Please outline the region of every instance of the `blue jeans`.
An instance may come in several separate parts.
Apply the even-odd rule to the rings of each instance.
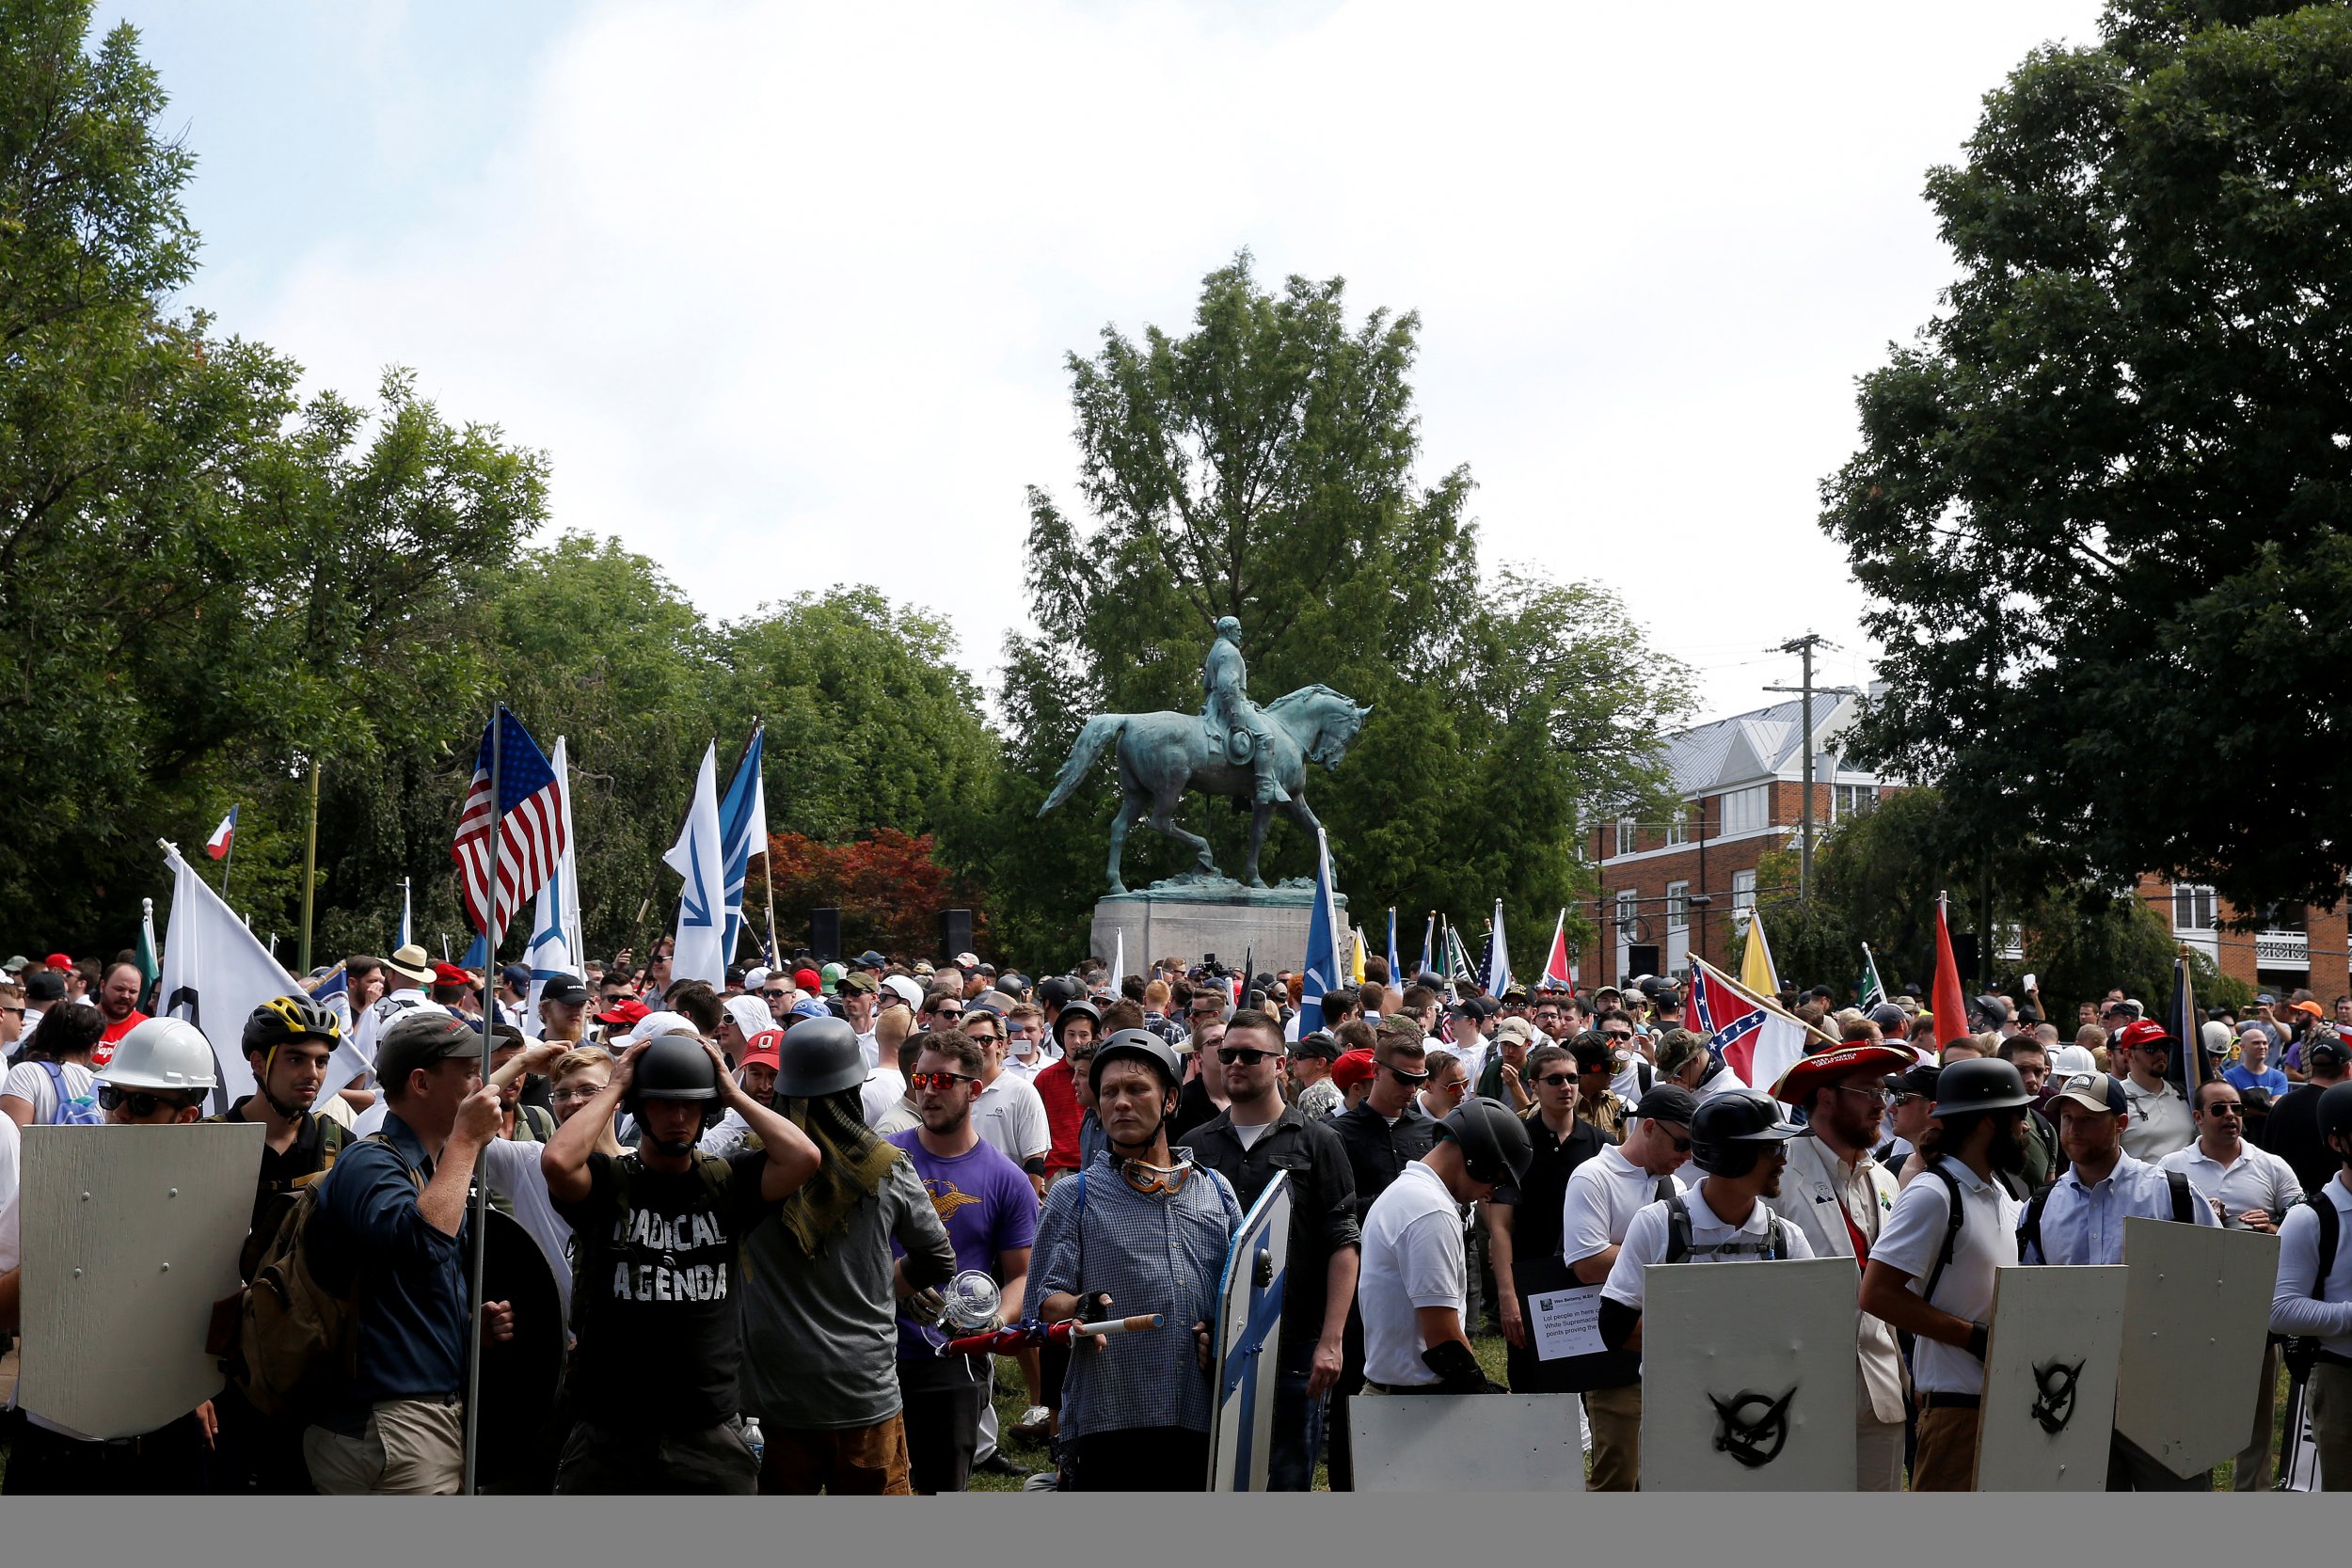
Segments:
[[[1267,1485],[1272,1492],[1311,1492],[1325,1429],[1326,1397],[1308,1395],[1309,1370],[1303,1366],[1295,1370],[1285,1369],[1277,1372],[1272,1420],[1272,1438]]]

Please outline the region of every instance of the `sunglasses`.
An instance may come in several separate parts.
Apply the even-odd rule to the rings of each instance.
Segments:
[[[941,1018],[955,1019],[960,1019],[963,1016],[964,1010],[959,1006],[951,1008],[944,1007],[936,1009],[933,1016]]]
[[[909,1078],[910,1086],[918,1091],[948,1092],[957,1084],[977,1083],[977,1078],[947,1071],[916,1072]]]
[[[763,999],[773,1001],[783,1000],[790,995],[790,991],[783,989],[763,989],[759,993]]]
[[[1557,1089],[1569,1087],[1575,1085],[1577,1081],[1574,1075],[1559,1073],[1544,1075],[1536,1080],[1537,1084]]]
[[[1603,1031],[1603,1037],[1609,1040],[1617,1041],[1629,1041],[1633,1038],[1632,1031]]]
[[[1403,1082],[1412,1085],[1419,1085],[1429,1080],[1431,1073],[1425,1070],[1415,1072],[1389,1064],[1387,1069]]]
[[[113,1084],[102,1083],[96,1085],[98,1104],[104,1110],[125,1109],[132,1117],[145,1118],[166,1108],[175,1112],[183,1108],[183,1101],[149,1092],[126,1089]]]
[[[2211,1117],[2242,1117],[2243,1108],[2240,1101],[2217,1102],[2209,1103],[2205,1109],[2205,1114]]]
[[[1217,1059],[1226,1066],[1238,1065],[1254,1066],[1261,1062],[1276,1057],[1279,1053],[1248,1048],[1220,1046],[1216,1052]]]
[[[966,1030],[966,1037],[976,1042],[983,1045],[1002,1042],[1003,1037],[991,1032],[974,1032]]]

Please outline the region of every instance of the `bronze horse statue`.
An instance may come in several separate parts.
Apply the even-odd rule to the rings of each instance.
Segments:
[[[1198,873],[1221,877],[1206,840],[1177,826],[1174,815],[1187,787],[1249,801],[1255,794],[1252,767],[1232,762],[1209,723],[1197,715],[1163,711],[1152,713],[1095,715],[1085,724],[1038,816],[1050,813],[1067,800],[1105,746],[1116,740],[1121,800],[1111,824],[1106,891],[1115,895],[1127,892],[1120,875],[1124,842],[1132,826],[1146,819],[1165,834],[1193,847]],[[1302,796],[1309,761],[1335,769],[1372,709],[1317,683],[1263,705],[1279,784],[1290,799],[1279,807],[1308,834],[1319,832],[1320,824]],[[1265,887],[1259,874],[1260,850],[1276,804],[1255,804],[1244,883],[1254,888]]]

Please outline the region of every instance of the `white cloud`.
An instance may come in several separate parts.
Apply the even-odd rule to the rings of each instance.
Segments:
[[[1827,678],[1859,673],[1858,594],[1814,521],[1816,485],[1851,450],[1852,381],[1927,315],[1950,269],[1919,193],[1927,165],[1955,156],[1985,90],[2045,37],[2089,38],[2095,0],[1945,6],[1435,8],[1373,1],[1277,9],[1009,3],[937,8],[706,3],[599,8],[537,55],[516,136],[446,170],[430,218],[389,236],[342,233],[288,261],[254,329],[330,384],[361,390],[386,362],[411,363],[453,417],[492,419],[553,455],[558,524],[616,534],[660,560],[711,614],[736,614],[794,588],[866,579],[953,614],[969,664],[987,671],[1018,610],[1025,483],[1074,499],[1063,353],[1090,351],[1104,324],[1183,325],[1203,274],[1247,245],[1266,277],[1345,275],[1355,306],[1420,309],[1425,476],[1468,462],[1489,555],[1614,584],[1661,645],[1705,664],[1710,710],[1753,706],[1794,661],[1739,662],[1809,626],[1854,649]],[[402,103],[365,104],[378,123],[398,123]]]

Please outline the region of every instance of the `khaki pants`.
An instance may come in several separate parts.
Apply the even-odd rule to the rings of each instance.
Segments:
[[[1856,1374],[1856,1491],[1896,1493],[1903,1490],[1904,1425],[1901,1421],[1888,1422],[1878,1420],[1866,1382],[1857,1364]]]
[[[908,1449],[901,1415],[872,1425],[842,1429],[780,1429],[763,1432],[765,1449],[757,1488],[762,1495],[815,1495],[821,1492],[836,1496],[913,1495]]]
[[[2233,1463],[2233,1487],[2237,1492],[2268,1491],[2272,1479],[2274,1403],[2279,1365],[2277,1344],[2265,1348],[2249,1444],[2237,1454]]]
[[[2330,1492],[2352,1492],[2352,1369],[2323,1363],[2313,1367],[2307,1389],[2307,1402],[2320,1465],[2320,1490]]]
[[[1977,1449],[1980,1418],[1979,1409],[1942,1407],[1921,1409],[1916,1423],[1917,1440],[1910,1485],[1913,1492],[1965,1492],[1974,1490]]]
[[[356,1437],[313,1425],[303,1433],[302,1451],[314,1487],[325,1495],[456,1495],[462,1491],[464,1477],[464,1405],[457,1401],[405,1400],[379,1402],[372,1407],[361,1433]]]
[[[1591,1460],[1586,1490],[1630,1492],[1638,1489],[1642,1386],[1637,1383],[1619,1387],[1588,1391],[1581,1396],[1592,1433]]]

